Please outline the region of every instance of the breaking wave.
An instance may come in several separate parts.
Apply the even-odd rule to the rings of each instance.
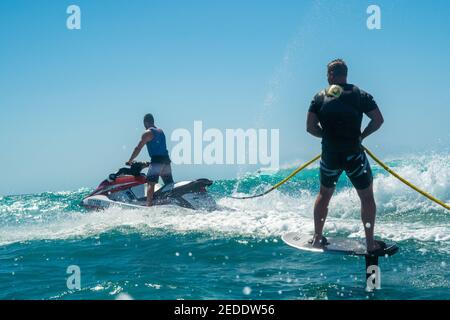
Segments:
[[[277,172],[261,172],[250,174],[239,180],[218,180],[210,190],[216,198],[221,208],[213,212],[195,211],[171,206],[157,207],[139,210],[126,210],[118,208],[111,208],[102,212],[89,212],[79,208],[79,202],[90,190],[85,189],[69,192],[49,192],[40,194],[0,197],[0,245],[37,240],[50,240],[91,237],[110,231],[137,232],[147,236],[164,233],[183,233],[198,232],[210,234],[216,237],[250,237],[260,239],[277,238],[287,231],[313,232],[312,212],[315,195],[319,187],[318,178],[318,168],[315,167],[300,174],[281,188],[262,198],[250,200],[237,200],[226,197],[232,194],[254,194],[277,182],[288,174],[292,169],[283,169]],[[375,180],[374,185],[378,210],[376,233],[380,237],[397,241],[410,240],[429,242],[442,242],[441,250],[449,251],[450,231],[450,217],[448,211],[431,202],[407,187],[374,165]],[[419,157],[393,160],[389,164],[401,175],[449,204],[450,196],[450,155],[434,155],[430,157]],[[344,235],[350,237],[363,237],[363,228],[359,218],[359,201],[347,178],[342,177],[330,206],[330,213],[326,227],[327,233]]]

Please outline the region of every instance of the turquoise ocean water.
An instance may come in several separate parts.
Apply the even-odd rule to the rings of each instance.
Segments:
[[[401,252],[388,259],[380,259],[382,290],[371,293],[365,291],[364,260],[356,257],[312,254],[295,250],[282,243],[280,236],[289,231],[313,232],[312,208],[315,195],[318,190],[318,168],[314,167],[300,174],[280,189],[263,198],[243,201],[226,198],[232,194],[254,194],[279,181],[291,171],[293,167],[276,172],[261,172],[244,176],[240,179],[216,181],[210,189],[222,209],[212,212],[195,211],[173,207],[158,207],[133,211],[114,208],[101,212],[88,212],[79,207],[79,201],[92,189],[0,197],[0,299],[112,299],[130,297],[137,299],[450,299],[450,213],[413,192],[378,167],[374,166],[376,199],[379,208],[376,231],[379,238],[398,242]],[[450,203],[450,154],[437,154],[432,156],[394,159],[388,163],[401,174],[440,199]],[[359,239],[363,237],[363,226],[359,219],[359,200],[343,175],[331,205],[326,227],[326,235]],[[77,265],[81,272],[81,290],[67,288],[67,267]]]

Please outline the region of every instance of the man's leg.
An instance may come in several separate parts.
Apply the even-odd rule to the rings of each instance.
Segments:
[[[164,164],[164,166],[161,172],[161,177],[163,181],[164,185],[174,183],[174,181],[172,175],[171,165],[169,164]]]
[[[314,210],[314,220],[315,232],[313,242],[313,246],[317,247],[321,246],[322,235],[325,222],[328,213],[328,209],[329,203],[334,192],[335,188],[328,188],[322,185],[321,184],[320,190],[315,203]]]
[[[374,233],[376,213],[376,205],[373,190],[373,174],[365,152],[361,150],[361,151],[347,157],[346,166],[346,172],[355,188],[361,201],[361,217],[365,231],[367,248],[368,251],[378,250],[379,246],[374,240]]]
[[[313,240],[313,247],[322,247],[321,243],[323,230],[326,218],[327,218],[329,203],[334,192],[339,178],[343,171],[340,166],[340,154],[336,152],[327,152],[326,150],[322,150],[322,158],[320,164],[320,184],[321,182],[320,190],[315,203],[314,210],[314,218],[315,232]]]
[[[358,195],[361,201],[361,217],[364,227],[366,238],[367,250],[372,251],[378,248],[378,246],[374,240],[374,232],[376,213],[376,205],[373,192],[373,183],[368,188],[361,190],[357,190]]]
[[[153,199],[155,187],[156,183],[158,183],[161,167],[158,163],[152,163],[149,168],[147,175],[147,206],[150,206],[149,207],[153,205]]]
[[[153,182],[148,182],[147,191],[147,206],[150,207],[153,205],[153,198],[155,187],[155,183]]]

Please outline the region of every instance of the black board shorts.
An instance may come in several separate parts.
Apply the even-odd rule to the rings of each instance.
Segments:
[[[322,185],[328,188],[334,188],[336,185],[343,171],[345,171],[354,187],[358,190],[363,190],[368,188],[373,181],[373,176],[369,162],[365,153],[363,150],[350,152],[339,152],[323,150],[320,166],[320,180]]]

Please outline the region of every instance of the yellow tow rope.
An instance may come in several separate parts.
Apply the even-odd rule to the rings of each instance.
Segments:
[[[424,196],[430,200],[440,205],[445,208],[445,209],[450,210],[450,206],[446,204],[442,201],[436,198],[424,191],[420,189],[416,186],[410,182],[403,178],[391,169],[384,163],[379,159],[369,150],[365,147],[363,147],[364,149],[375,162],[376,162],[384,169],[396,178],[411,188]]]
[[[370,150],[363,146],[364,149],[372,159],[380,165],[384,169],[396,178],[417,192],[421,194],[430,200],[440,205],[446,209],[450,211],[450,206],[445,203],[422,190],[410,182],[403,178],[391,169],[384,163],[373,154]],[[240,197],[236,197],[232,196],[231,198],[243,200],[256,198],[264,196],[273,191],[277,189],[291,179],[300,172],[308,167],[322,157],[318,155],[312,159],[301,166],[294,171],[288,176],[284,179],[266,191],[260,194],[252,196]]]
[[[252,196],[242,197],[236,197],[232,196],[231,198],[245,200],[245,199],[249,199],[261,197],[275,190],[288,181],[300,172],[315,162],[319,159],[320,159],[321,155],[317,155],[316,157],[301,166],[294,171],[287,177],[266,191],[260,194]]]

